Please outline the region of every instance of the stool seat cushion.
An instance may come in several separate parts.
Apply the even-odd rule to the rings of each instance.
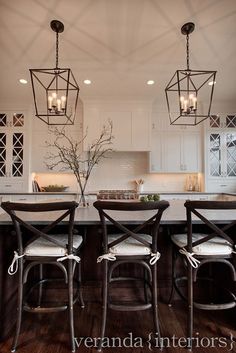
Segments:
[[[143,239],[149,242],[151,246],[147,246],[143,244],[137,240],[131,237],[130,237],[118,244],[110,248],[109,251],[112,254],[120,256],[124,256],[145,255],[149,255],[151,252],[151,247],[152,238],[150,235],[146,234],[136,234],[138,235]],[[110,234],[108,237],[108,243],[110,243],[114,241],[118,238],[122,236],[124,234]]]
[[[215,236],[214,238],[196,246],[193,249],[194,254],[199,255],[229,255],[233,252],[232,246],[227,240],[218,236]],[[175,234],[170,237],[175,245],[181,248],[186,246],[187,244],[187,234]],[[193,233],[192,236],[192,242],[194,242],[201,239],[207,235],[205,234],[197,233]]]
[[[34,241],[26,247],[24,252],[26,256],[46,256],[44,257],[50,256],[55,257],[59,256],[63,256],[67,254],[67,250],[66,246],[68,242],[68,235],[66,234],[60,234],[58,235],[50,235],[51,238],[59,241],[63,243],[65,246],[59,246],[41,237],[40,237]],[[83,240],[82,236],[78,235],[74,235],[73,240],[73,247],[77,249],[81,245]]]

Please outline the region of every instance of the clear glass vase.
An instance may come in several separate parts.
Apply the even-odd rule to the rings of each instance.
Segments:
[[[88,207],[89,205],[89,195],[87,194],[81,193],[83,194],[79,193],[78,192],[77,201],[79,203],[79,207],[82,208]]]

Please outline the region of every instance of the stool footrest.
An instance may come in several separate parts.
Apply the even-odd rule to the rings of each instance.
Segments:
[[[66,305],[64,305],[52,307],[36,307],[30,306],[26,304],[26,305],[23,306],[23,310],[28,312],[41,313],[50,313],[62,311],[66,310],[69,307]]]
[[[235,301],[231,301],[231,302],[226,303],[222,303],[216,304],[218,303],[212,304],[203,304],[195,302],[193,302],[193,306],[196,308],[204,310],[221,310],[234,308],[236,306],[236,302]]]
[[[133,311],[146,310],[151,308],[152,306],[152,304],[151,303],[143,304],[132,305],[124,304],[113,304],[109,303],[108,306],[111,309],[121,311]]]

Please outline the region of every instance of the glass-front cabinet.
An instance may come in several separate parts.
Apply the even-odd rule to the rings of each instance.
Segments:
[[[7,112],[0,112],[0,190],[7,192],[16,191],[22,191],[24,180],[26,176],[25,165],[25,160],[26,156],[25,149],[25,114],[22,112],[17,112],[9,111]]]
[[[235,132],[225,133],[213,133],[209,134],[209,143],[210,147],[209,152],[209,169],[210,167],[209,173],[211,177],[236,177],[236,130]]]
[[[231,115],[222,114],[218,115],[213,115],[209,118],[208,123],[209,121],[209,128],[212,129],[236,129],[236,115]]]
[[[219,191],[236,192],[236,115],[217,116],[210,117],[209,122],[210,128],[207,132],[207,142],[206,171],[207,173],[206,178],[206,191]]]

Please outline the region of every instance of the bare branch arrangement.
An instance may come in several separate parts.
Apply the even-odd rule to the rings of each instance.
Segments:
[[[88,147],[86,152],[83,151],[83,145],[87,137],[87,133],[78,141],[67,135],[64,126],[61,130],[57,127],[49,130],[56,137],[52,144],[46,141],[46,146],[52,148],[52,152],[48,153],[46,157],[46,166],[52,170],[57,167],[62,171],[69,170],[73,171],[80,189],[80,202],[86,207],[85,192],[88,180],[94,167],[100,162],[100,160],[107,157],[107,153],[113,151],[112,146],[111,148],[113,137],[112,133],[113,127],[111,121],[108,121],[108,125],[104,125],[98,138],[93,141]]]

